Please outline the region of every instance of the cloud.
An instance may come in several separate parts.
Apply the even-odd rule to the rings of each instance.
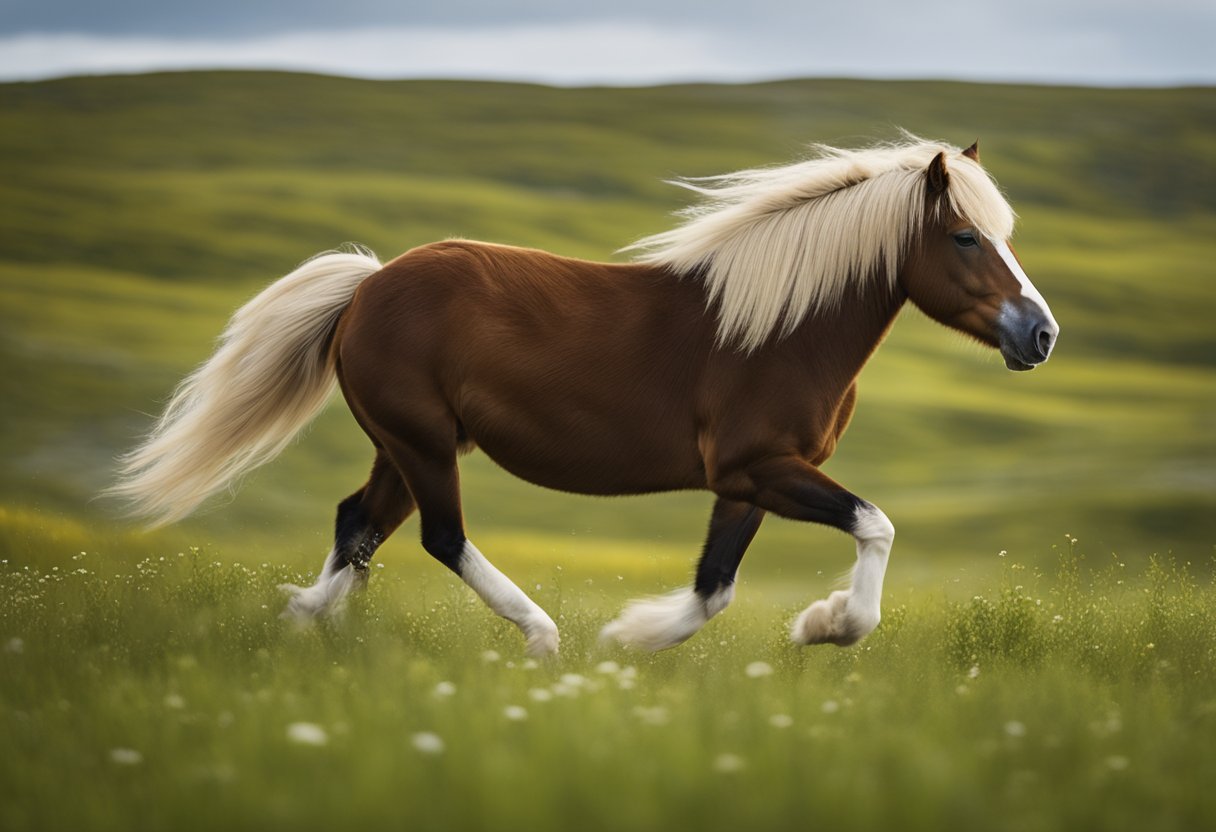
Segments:
[[[697,25],[674,25],[655,19],[461,25],[389,26],[268,33],[236,37],[212,35],[194,37],[87,33],[31,33],[0,36],[0,80],[31,80],[75,74],[127,73],[175,69],[282,69],[374,78],[467,78],[530,81],[562,85],[603,84],[632,85],[688,80],[744,81],[797,76],[906,77],[1107,84],[1158,84],[1216,81],[1216,59],[1195,25],[1187,36],[1174,36],[1162,21],[1130,8],[1089,19],[1070,13],[1068,25],[1051,26],[995,7],[969,6],[966,15],[895,14],[858,21],[856,13],[843,6],[809,24],[792,14],[788,26],[766,27],[754,20],[732,29],[708,18]],[[1173,49],[1153,48],[1157,40],[1172,38]]]
[[[587,23],[567,25],[537,25],[479,29],[430,28],[377,29],[279,34],[239,40],[211,39],[179,39],[62,34],[31,34],[0,39],[0,78],[29,80],[73,74],[128,73],[164,69],[245,68],[302,70],[373,78],[425,77],[509,79],[564,84],[609,83],[639,84],[676,79],[727,79],[747,71],[722,59],[722,47],[712,35],[691,30],[672,32],[647,24]]]

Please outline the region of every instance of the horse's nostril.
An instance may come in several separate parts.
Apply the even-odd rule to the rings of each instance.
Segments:
[[[1049,356],[1054,342],[1054,334],[1049,326],[1044,325],[1039,327],[1037,334],[1037,346],[1040,354],[1044,360]]]

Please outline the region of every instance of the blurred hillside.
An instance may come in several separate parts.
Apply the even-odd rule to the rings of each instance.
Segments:
[[[1216,541],[1216,337],[1212,282],[1216,251],[1216,90],[1112,90],[908,82],[796,81],[743,86],[691,85],[641,89],[564,89],[488,83],[367,81],[275,73],[187,73],[0,85],[0,402],[0,547],[5,557],[53,559],[88,545],[136,556],[194,542],[312,566],[328,547],[333,506],[364,481],[371,448],[338,401],[300,445],[254,476],[231,502],[158,536],[143,537],[114,522],[114,507],[90,499],[110,479],[113,457],[133,442],[180,376],[206,356],[229,313],[243,300],[311,254],[355,239],[388,258],[414,245],[449,236],[480,238],[602,260],[639,235],[666,228],[686,197],[660,180],[788,161],[814,141],[847,145],[894,137],[897,127],[964,145],[979,137],[982,156],[1019,211],[1018,253],[1063,326],[1057,354],[1046,367],[1021,376],[909,309],[863,377],[858,415],[828,471],[887,511],[899,529],[893,580],[985,569],[999,549],[1042,562],[1068,532],[1095,550],[1136,558],[1171,549],[1184,559],[1207,560]],[[463,462],[467,522],[483,549],[577,569],[581,552],[606,563],[683,575],[695,555],[711,502],[704,493],[607,500],[556,494],[518,482],[476,454]],[[759,575],[838,572],[851,562],[851,545],[836,533],[767,520],[744,569]],[[386,557],[417,560],[414,524],[386,549]]]

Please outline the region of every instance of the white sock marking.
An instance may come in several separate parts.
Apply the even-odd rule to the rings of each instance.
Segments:
[[[894,527],[884,513],[876,507],[866,504],[856,510],[854,528],[858,559],[853,569],[850,589],[834,592],[826,599],[815,602],[798,616],[792,627],[791,636],[794,641],[803,644],[833,643],[842,646],[853,644],[872,631],[880,622],[882,586],[894,536]]]
[[[280,585],[280,589],[290,594],[289,604],[280,617],[294,620],[298,623],[305,624],[318,617],[340,613],[344,607],[346,598],[355,585],[357,578],[354,567],[348,564],[338,569],[336,552],[331,550],[315,583],[307,588],[291,584]]]
[[[883,512],[875,506],[867,504],[857,510],[854,532],[857,546],[857,561],[853,571],[850,592],[850,606],[855,613],[867,619],[873,617],[872,628],[877,625],[880,615],[882,588],[894,536],[894,526]]]
[[[557,627],[549,616],[505,575],[490,563],[470,541],[466,540],[459,560],[459,570],[462,578],[494,612],[516,624],[527,638],[527,652],[531,655],[547,655],[557,652],[559,640]]]
[[[651,651],[669,648],[685,641],[701,629],[709,619],[726,608],[734,598],[734,582],[703,599],[691,588],[682,588],[667,594],[631,601],[617,618],[604,627],[601,633],[601,640],[614,640],[625,646]]]

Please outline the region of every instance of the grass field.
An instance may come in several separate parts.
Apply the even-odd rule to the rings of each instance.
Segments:
[[[190,73],[0,85],[0,722],[0,826],[6,829],[399,826],[561,829],[772,828],[1194,829],[1212,825],[1216,719],[1216,330],[1211,326],[1216,245],[1216,93],[1212,89],[1110,90],[909,82],[794,81],[756,85],[574,90],[499,84],[364,81],[272,73]],[[280,623],[277,583],[311,574],[329,546],[334,505],[365,480],[371,448],[340,402],[327,409],[302,442],[197,518],[149,535],[122,523],[96,494],[179,378],[206,355],[232,309],[308,255],[356,239],[386,257],[443,236],[469,236],[606,260],[632,238],[668,227],[684,196],[659,180],[789,160],[813,140],[847,144],[894,136],[895,125],[963,145],[979,136],[982,154],[1021,216],[1015,245],[1063,328],[1056,354],[1045,368],[1014,376],[998,360],[909,310],[863,375],[857,416],[827,472],[882,507],[898,527],[883,626],[860,648],[796,650],[784,637],[791,615],[827,592],[853,556],[848,538],[770,517],[745,560],[740,601],[686,646],[654,657],[602,651],[594,635],[627,598],[684,584],[705,528],[710,500],[696,493],[604,500],[545,492],[513,479],[477,453],[461,462],[467,526],[480,548],[553,614],[563,631],[563,656],[554,664],[527,666],[517,636],[419,551],[414,522],[381,548],[372,588],[342,623],[299,634]]]
[[[1216,817],[1216,755],[1216,584],[1164,559],[1139,570],[1112,559],[1091,574],[1067,545],[1052,576],[1003,559],[998,580],[967,600],[948,601],[939,585],[894,594],[881,629],[857,649],[798,649],[783,638],[793,608],[745,581],[741,601],[680,650],[638,656],[598,648],[594,633],[623,597],[615,579],[567,580],[558,572],[534,593],[563,627],[564,654],[550,664],[521,659],[519,637],[444,576],[405,580],[386,567],[342,622],[299,633],[276,621],[277,582],[300,577],[273,563],[235,563],[198,550],[147,559],[119,572],[92,553],[76,555],[68,567],[45,571],[5,564],[0,572],[0,685],[7,750],[0,758],[0,824],[4,829],[431,828],[470,829],[786,829],[1197,830]]]

